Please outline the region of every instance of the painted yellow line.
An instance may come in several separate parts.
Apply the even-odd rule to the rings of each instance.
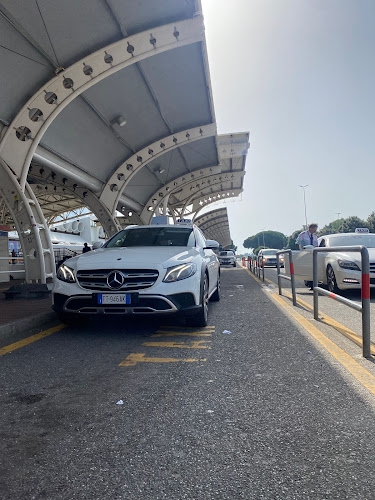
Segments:
[[[358,334],[332,318],[326,315],[320,312],[319,321],[335,329],[340,333],[345,336],[359,346],[362,347],[362,337]],[[302,299],[296,296],[296,300],[299,305],[308,311],[313,311],[313,306],[306,302]],[[282,296],[292,299],[292,294],[284,289]],[[247,269],[249,273],[258,283],[263,284],[263,281],[260,280],[255,276]],[[371,354],[375,356],[375,346],[371,344]],[[278,287],[279,286],[267,278],[265,278],[265,281]]]
[[[330,326],[335,329],[340,333],[348,338],[362,348],[362,336],[358,334],[344,325],[330,317],[322,313],[319,318],[319,321]],[[304,308],[309,311],[313,311],[313,306],[312,306],[303,300],[297,297],[297,302]],[[289,298],[293,298],[290,292],[284,291],[283,295]],[[371,344],[371,354],[375,356],[375,346]]]
[[[165,332],[161,331],[157,333],[152,335],[151,334],[151,338],[162,337],[184,336],[193,337],[211,337],[213,333],[204,333],[196,332],[192,333],[180,332],[173,331]]]
[[[177,332],[186,333],[214,333],[215,329],[215,326],[203,327],[204,328],[182,327],[178,327],[174,326],[168,327],[163,326],[156,332],[159,333]]]
[[[202,341],[194,341],[190,344],[186,344],[185,342],[146,342],[142,343],[142,346],[151,347],[173,348],[194,349],[210,349],[210,347],[202,344],[211,341],[204,340],[200,340]]]
[[[205,362],[206,358],[201,359],[187,358],[183,359],[175,358],[167,358],[149,357],[145,357],[145,353],[136,353],[126,356],[128,357],[117,366],[134,366],[138,363],[173,363],[180,362],[184,363],[201,362]]]
[[[29,337],[17,342],[8,345],[0,349],[0,356],[10,353],[16,350],[26,346],[32,343],[42,339],[59,331],[67,326],[62,324],[49,329]]]
[[[360,382],[365,387],[375,396],[375,377],[368,371],[364,368],[349,355],[327,337],[317,328],[301,315],[292,307],[286,304],[284,300],[280,296],[273,294],[270,296],[281,306],[302,326],[307,330],[309,334],[323,346],[330,354],[354,376],[356,380]]]
[[[308,320],[298,313],[294,307],[288,305],[282,297],[275,293],[271,293],[270,296],[274,300],[283,308],[316,340],[343,366],[353,375],[355,379],[359,382],[375,396],[375,378],[369,371],[364,368],[342,349],[333,342]],[[255,277],[252,273],[247,270],[252,277],[261,284],[263,283]],[[310,305],[304,302],[303,306],[308,306]]]

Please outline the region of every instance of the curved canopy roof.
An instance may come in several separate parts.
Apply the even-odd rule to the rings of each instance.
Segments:
[[[203,232],[207,238],[215,240],[219,242],[222,247],[225,247],[231,244],[231,240],[228,216],[226,207],[216,209],[201,215],[195,219],[195,223]]]
[[[87,205],[95,213],[103,207],[114,215],[120,210],[129,223],[146,223],[156,209],[168,207],[169,213],[178,215],[187,210],[195,212],[219,197],[237,195],[242,191],[245,163],[248,146],[248,134],[217,136],[200,0],[148,0],[124,2],[120,0],[40,0],[33,2],[18,0],[3,0],[0,4],[0,127],[0,155],[15,173],[21,185],[30,184],[48,221],[60,213]],[[1,205],[2,222],[10,218],[6,208]]]

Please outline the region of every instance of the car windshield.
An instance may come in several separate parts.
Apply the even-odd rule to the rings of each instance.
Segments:
[[[221,251],[219,255],[222,256],[232,256],[235,254],[231,251]]]
[[[275,255],[277,251],[278,250],[263,250],[262,253],[262,255],[270,256],[271,255]]]
[[[375,248],[375,234],[343,234],[330,238],[328,238],[330,247],[341,246],[355,246],[360,245],[371,248]]]
[[[195,246],[195,241],[193,229],[190,227],[160,227],[156,226],[154,227],[139,227],[121,231],[109,240],[105,246],[106,248],[121,247],[167,246],[177,246],[190,247]]]

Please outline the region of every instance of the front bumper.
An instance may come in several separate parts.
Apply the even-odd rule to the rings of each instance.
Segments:
[[[361,272],[352,270],[343,270],[341,268],[334,270],[338,287],[342,290],[361,289],[361,284],[362,276]],[[370,273],[370,288],[375,288],[375,273]]]
[[[108,293],[108,290],[96,290],[94,291],[85,289],[77,283],[66,283],[57,279],[55,280],[52,292],[52,309],[59,313],[86,315],[119,314],[166,314],[192,310],[198,308],[200,303],[200,277],[197,273],[190,278],[172,283],[163,283],[160,278],[156,284],[146,289],[130,292],[131,300],[131,304],[99,304],[97,297],[98,293]]]
[[[188,292],[186,293],[180,293],[167,296],[155,295],[150,294],[148,295],[131,294],[132,298],[130,305],[120,304],[99,304],[96,298],[96,294],[88,295],[78,295],[68,296],[57,293],[53,293],[53,302],[52,309],[58,313],[63,313],[85,315],[108,315],[131,314],[163,314],[193,311],[199,307],[195,302],[194,294]]]

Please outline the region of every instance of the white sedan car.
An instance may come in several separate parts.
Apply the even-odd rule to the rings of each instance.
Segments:
[[[323,252],[318,254],[318,278],[319,282],[324,284],[332,292],[337,293],[341,290],[361,288],[361,256],[360,252],[344,252]],[[356,232],[354,233],[340,233],[323,236],[318,239],[319,247],[326,247],[330,248],[346,246],[357,246],[361,245],[368,248],[370,261],[370,286],[375,288],[375,234]],[[312,281],[312,248],[307,248],[300,251],[293,251],[293,258],[295,275],[296,279]],[[289,273],[289,261],[285,267],[287,273]],[[286,253],[285,261],[288,257]]]
[[[62,321],[73,320],[82,315],[110,315],[183,313],[188,324],[192,326],[207,326],[208,302],[220,300],[220,267],[218,259],[214,251],[220,246],[216,241],[206,240],[198,227],[191,225],[167,225],[131,226],[119,232],[100,248],[65,261],[58,269],[52,292],[53,308],[59,315]]]
[[[220,251],[219,256],[219,261],[221,265],[229,265],[233,267],[236,267],[236,257],[234,251],[230,250],[226,250],[224,251]]]

